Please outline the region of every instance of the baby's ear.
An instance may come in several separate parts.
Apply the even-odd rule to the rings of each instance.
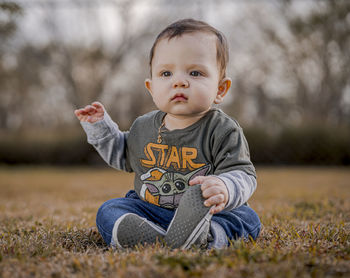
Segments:
[[[146,79],[145,82],[145,86],[147,90],[148,90],[151,95],[153,95],[151,88],[151,83],[152,83],[151,79]]]
[[[231,86],[232,81],[231,80],[230,78],[223,78],[219,84],[217,93],[216,97],[214,101],[215,104],[218,104],[222,102],[224,97],[227,93]]]

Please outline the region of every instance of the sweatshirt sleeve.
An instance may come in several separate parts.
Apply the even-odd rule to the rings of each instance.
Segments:
[[[225,212],[231,210],[245,204],[255,191],[257,186],[257,182],[255,177],[246,173],[242,171],[236,170],[228,172],[218,175],[218,176],[225,184],[228,190],[229,195],[228,202],[225,208]]]
[[[108,165],[114,168],[121,170],[125,170],[131,172],[131,169],[127,169],[126,162],[126,141],[128,136],[128,132],[124,132],[120,131],[118,125],[114,122],[112,120],[109,115],[105,112],[103,119],[99,121],[92,124],[87,122],[80,122],[83,128],[87,135],[87,140],[89,144],[93,145],[102,158],[106,161]]]
[[[225,132],[216,132],[220,135],[214,142],[213,153],[214,175],[218,175],[229,172],[235,170],[239,170],[256,177],[255,169],[250,159],[249,147],[246,139],[241,128],[237,125],[227,129]]]

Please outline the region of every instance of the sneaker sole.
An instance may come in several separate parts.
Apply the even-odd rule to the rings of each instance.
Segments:
[[[165,235],[165,231],[160,227],[151,222],[144,218],[132,213],[128,213],[120,217],[116,222],[113,229],[112,236],[112,245],[116,246],[116,247],[121,249],[134,247],[139,244],[152,244],[157,242],[157,240],[161,240]]]
[[[210,209],[209,207],[205,207],[203,203],[204,201],[200,185],[195,185],[190,187],[185,193],[181,199],[179,205],[178,209],[176,211],[173,219],[169,226],[167,233],[164,240],[167,245],[172,248],[189,249],[195,242],[201,234],[203,232],[206,230],[210,222],[212,215],[209,213]]]

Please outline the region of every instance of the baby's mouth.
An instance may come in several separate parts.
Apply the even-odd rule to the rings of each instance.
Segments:
[[[187,101],[188,99],[184,94],[180,93],[176,94],[173,98],[172,96],[171,101]]]

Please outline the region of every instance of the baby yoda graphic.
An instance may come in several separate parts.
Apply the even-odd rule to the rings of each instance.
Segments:
[[[189,181],[197,176],[203,176],[207,174],[210,170],[210,165],[206,165],[202,167],[191,172],[187,174],[183,174],[176,172],[167,172],[166,170],[159,168],[152,168],[146,173],[141,176],[141,180],[145,183],[142,186],[140,194],[142,198],[151,203],[159,206],[167,208],[172,209],[177,207],[182,196],[189,186]]]

